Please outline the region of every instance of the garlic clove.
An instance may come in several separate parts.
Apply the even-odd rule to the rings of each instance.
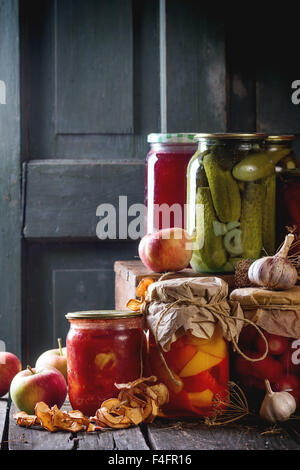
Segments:
[[[260,409],[260,416],[264,419],[272,423],[288,420],[293,413],[295,412],[296,408],[296,402],[294,397],[287,391],[275,392],[272,389],[269,380],[266,379],[265,382],[267,392]]]

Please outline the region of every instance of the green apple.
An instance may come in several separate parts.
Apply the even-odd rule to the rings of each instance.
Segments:
[[[37,359],[35,367],[39,369],[43,368],[47,366],[51,366],[55,368],[60,371],[63,375],[67,382],[67,352],[66,347],[62,348],[61,340],[62,339],[58,338],[58,343],[59,347],[56,349],[52,349],[45,352]]]
[[[61,372],[54,368],[49,366],[42,369],[32,369],[29,365],[26,369],[20,372],[15,376],[11,383],[10,389],[10,393],[12,400],[19,410],[24,411],[30,415],[34,414],[35,404],[42,401],[50,407],[57,405],[59,409],[63,404],[67,395],[67,385],[64,377]]]

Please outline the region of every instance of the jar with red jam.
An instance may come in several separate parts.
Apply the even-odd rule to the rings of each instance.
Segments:
[[[88,416],[93,415],[104,400],[118,396],[118,391],[114,383],[126,383],[134,380],[143,375],[143,361],[146,349],[146,343],[143,325],[143,317],[141,313],[134,313],[126,311],[91,311],[87,312],[76,312],[67,314],[66,318],[70,321],[70,328],[67,339],[68,376],[69,398],[73,409],[78,409]]]
[[[184,208],[186,201],[186,176],[187,166],[190,159],[197,150],[197,145],[194,141],[195,134],[191,133],[179,133],[177,134],[148,134],[148,141],[151,147],[146,159],[145,188],[145,205],[147,209],[147,215],[145,223],[145,229],[147,233],[151,233],[157,230],[174,227],[179,227],[184,228]]]
[[[235,301],[240,301],[245,317],[254,322],[260,331],[253,325],[245,324],[240,334],[238,346],[249,359],[257,359],[254,363],[235,352],[233,358],[233,379],[237,381],[245,392],[249,403],[253,410],[258,410],[266,393],[265,384],[265,379],[269,380],[273,391],[289,391],[294,397],[299,408],[300,402],[300,286],[296,286],[283,292],[252,288],[237,289],[231,293],[230,298]],[[263,358],[266,349],[266,345],[262,333],[268,343],[268,354]]]

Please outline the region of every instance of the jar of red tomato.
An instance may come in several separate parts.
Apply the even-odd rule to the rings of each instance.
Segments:
[[[300,237],[300,169],[291,169],[289,170],[283,170],[277,174],[278,187],[277,200],[278,214],[277,221],[277,234],[278,240],[282,240],[286,233],[286,227],[293,227],[296,242]]]
[[[197,149],[197,145],[194,141],[195,134],[191,133],[180,133],[176,134],[148,134],[148,141],[151,147],[146,159],[145,188],[145,203],[147,210],[145,229],[148,234],[164,228],[177,227],[184,228],[184,208],[186,201],[186,172],[189,161]]]
[[[114,383],[127,383],[140,377],[143,373],[143,361],[146,343],[143,327],[143,317],[141,313],[134,313],[126,311],[91,311],[87,312],[76,312],[67,314],[66,318],[70,321],[70,328],[67,339],[68,376],[69,398],[73,409],[78,409],[88,416],[93,415],[104,400],[119,395]]]
[[[253,325],[245,324],[239,338],[239,348],[251,359],[256,359],[255,363],[250,361],[238,354],[234,354],[234,379],[238,381],[246,393],[249,402],[253,409],[259,409],[265,393],[265,379],[269,380],[274,391],[289,390],[296,400],[298,407],[300,404],[300,285],[285,291],[271,291],[258,288],[246,288],[233,290],[229,299],[239,302],[243,310],[245,318],[251,320],[259,328],[260,332]],[[268,353],[264,359],[256,360],[263,357],[266,350],[266,345],[262,333],[268,343]]]

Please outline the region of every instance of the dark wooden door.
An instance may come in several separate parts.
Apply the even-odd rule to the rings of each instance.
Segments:
[[[68,328],[64,315],[70,310],[112,308],[114,304],[114,260],[136,257],[138,240],[126,239],[122,236],[114,240],[99,240],[96,235],[97,207],[102,203],[112,203],[118,209],[119,196],[128,196],[128,204],[144,202],[144,162],[148,147],[146,137],[148,133],[166,129],[170,132],[188,132],[257,131],[299,134],[300,107],[291,102],[291,82],[300,78],[297,56],[297,26],[291,14],[252,11],[238,12],[221,11],[219,4],[204,6],[202,1],[190,0],[0,0],[0,79],[6,83],[6,105],[0,104],[1,144],[0,179],[0,251],[1,257],[0,338],[6,341],[10,349],[18,352],[22,342],[24,361],[33,363],[42,350],[54,347],[58,336],[64,337]],[[21,293],[21,261],[22,265],[22,298]]]

